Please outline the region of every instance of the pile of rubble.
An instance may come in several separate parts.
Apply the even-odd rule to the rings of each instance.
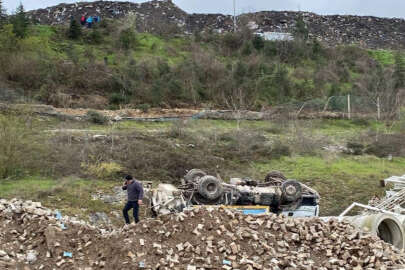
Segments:
[[[353,229],[350,225],[332,220],[324,222],[319,219],[292,219],[275,215],[249,216],[230,210],[220,208],[216,209],[198,208],[184,213],[162,216],[156,219],[147,219],[136,225],[127,226],[121,229],[111,227],[102,229],[71,218],[64,218],[52,211],[42,207],[40,203],[25,202],[14,199],[10,201],[0,200],[0,269],[140,269],[329,269],[391,269],[405,264],[405,255],[390,245],[370,235],[363,235]]]
[[[254,13],[242,14],[237,17],[238,25],[245,24],[258,33],[294,33],[297,21],[301,18],[305,21],[311,37],[318,39],[331,46],[342,44],[356,44],[369,48],[401,48],[405,38],[405,20],[396,18],[380,18],[368,16],[356,16],[344,15],[324,16],[306,12],[263,11]],[[107,18],[120,19],[132,13],[136,15],[136,27],[139,32],[150,32],[159,34],[166,33],[177,34],[181,33],[188,34],[205,31],[209,29],[221,33],[233,31],[233,17],[229,15],[217,14],[188,14],[169,0],[154,0],[149,2],[139,3],[106,1],[80,2],[73,4],[62,4],[44,9],[35,10],[28,12],[29,18],[42,24],[66,24],[70,22],[72,16],[78,20],[84,14],[95,16],[100,16],[103,20]]]

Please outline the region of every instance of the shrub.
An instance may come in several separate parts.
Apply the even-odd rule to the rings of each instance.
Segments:
[[[379,136],[378,140],[367,146],[365,153],[369,154],[374,155],[381,158],[386,157],[390,155],[395,156],[405,156],[405,145],[404,134],[385,134]]]
[[[16,14],[12,17],[11,22],[13,26],[13,31],[17,37],[22,38],[24,38],[27,34],[28,27],[29,25],[29,21],[26,15],[26,13],[23,6],[20,1],[20,5],[17,7]]]
[[[276,142],[271,149],[271,153],[270,151],[271,156],[269,156],[273,159],[279,159],[284,156],[291,156],[291,150],[289,146],[284,144],[280,142]]]
[[[128,28],[123,30],[122,30],[119,36],[119,41],[120,47],[126,50],[133,49],[136,47],[137,40],[136,38],[136,34],[134,30],[130,28]]]
[[[252,45],[248,42],[246,42],[243,46],[242,50],[242,54],[246,56],[250,55],[251,53],[252,55]]]
[[[365,146],[363,144],[355,142],[348,142],[347,145],[347,149],[350,151],[347,153],[351,154],[356,155],[362,155],[364,151]]]
[[[257,50],[261,50],[263,49],[265,45],[265,41],[264,38],[258,35],[255,35],[252,40],[252,44],[255,49]]]
[[[82,167],[88,175],[99,178],[100,179],[112,179],[119,176],[118,175],[123,172],[123,167],[120,165],[114,162],[100,162],[102,163],[92,164],[85,164],[87,163],[82,164]]]
[[[33,120],[28,116],[22,116],[18,117],[10,115],[0,115],[0,179],[16,176],[27,173],[35,173],[42,170],[47,167],[43,164],[46,160],[41,156],[46,145],[38,138],[29,124]]]
[[[124,104],[128,103],[128,97],[125,95],[120,94],[122,93],[112,93],[109,98],[109,103],[113,105],[117,105]]]
[[[150,105],[148,104],[139,104],[137,107],[137,109],[141,110],[143,113],[148,113],[149,109],[150,109]]]
[[[108,122],[108,118],[100,113],[99,113],[95,111],[88,111],[86,115],[88,120],[93,123],[98,124],[106,124]]]
[[[94,27],[90,33],[88,37],[88,42],[92,44],[101,44],[103,41],[103,36],[99,30],[95,27]]]
[[[70,24],[68,32],[68,38],[76,40],[77,39],[79,39],[82,33],[81,31],[81,27],[78,22],[74,19],[72,19],[70,23]]]
[[[232,50],[237,50],[242,46],[243,42],[243,41],[240,36],[240,35],[233,33],[228,33],[224,35],[222,40],[224,48],[226,48]]]

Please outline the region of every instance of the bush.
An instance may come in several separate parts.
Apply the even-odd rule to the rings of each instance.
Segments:
[[[265,41],[264,38],[258,35],[255,35],[253,38],[252,43],[253,47],[257,50],[261,50],[263,49],[265,45]]]
[[[100,113],[99,113],[95,111],[88,111],[86,115],[88,120],[93,123],[98,124],[106,124],[108,122],[108,118]]]
[[[150,105],[148,104],[139,104],[137,107],[137,109],[141,110],[143,113],[148,113],[149,109],[150,109]]]
[[[103,36],[101,32],[95,27],[94,27],[88,36],[88,42],[92,44],[101,44],[103,41]]]
[[[365,146],[363,144],[355,142],[348,142],[347,145],[347,149],[349,150],[348,154],[358,155],[362,155],[364,151]]]
[[[82,33],[81,31],[81,27],[78,22],[74,19],[72,19],[70,23],[70,26],[68,32],[68,38],[76,40],[77,39],[79,39]]]
[[[100,162],[102,163],[92,164],[82,164],[82,167],[88,175],[99,178],[100,179],[112,179],[118,177],[120,173],[122,173],[123,169],[124,168],[120,165],[114,162]]]
[[[0,180],[6,178],[21,175],[27,173],[36,173],[43,170],[48,167],[44,163],[46,159],[41,157],[43,152],[44,154],[45,145],[32,129],[29,123],[33,120],[28,116],[22,116],[18,117],[11,115],[0,115]]]
[[[122,93],[112,93],[109,98],[109,103],[113,105],[119,105],[128,103],[128,97],[125,95],[120,94]]]
[[[381,158],[386,157],[390,155],[395,156],[405,156],[405,145],[404,134],[385,134],[379,136],[378,140],[367,146],[365,153],[376,156]]]
[[[234,51],[238,50],[242,45],[243,43],[243,41],[240,35],[233,33],[228,33],[224,35],[222,40],[223,44],[223,47],[231,50]]]
[[[119,37],[119,41],[120,47],[126,50],[133,49],[136,47],[137,43],[136,34],[134,30],[130,28],[129,28],[122,30]]]
[[[289,146],[284,144],[280,142],[276,142],[273,146],[270,153],[271,155],[270,157],[273,159],[279,159],[284,156],[291,156],[291,150]]]

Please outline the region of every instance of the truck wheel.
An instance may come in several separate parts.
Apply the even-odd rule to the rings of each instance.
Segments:
[[[200,193],[195,193],[192,198],[191,201],[192,205],[218,205],[223,204],[223,202],[221,196],[214,200],[211,200],[207,199],[199,194]]]
[[[293,202],[301,198],[302,194],[302,188],[300,183],[294,180],[288,180],[282,184],[282,196],[284,200],[289,202]]]
[[[197,190],[200,195],[209,200],[213,200],[217,199],[221,196],[223,192],[223,188],[221,183],[216,177],[212,176],[205,176],[199,179],[198,188]]]
[[[287,179],[281,172],[277,171],[272,171],[268,173],[265,178],[265,182],[272,182],[274,178],[275,179],[287,180]]]
[[[203,171],[199,169],[192,169],[186,174],[184,178],[186,181],[187,182],[191,183],[194,182],[194,183],[197,182],[198,179],[203,177],[206,176],[206,173]]]

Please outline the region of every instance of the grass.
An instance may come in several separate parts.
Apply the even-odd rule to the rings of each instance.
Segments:
[[[302,181],[317,190],[322,195],[321,204],[321,214],[326,215],[337,215],[346,207],[355,201],[367,204],[368,200],[374,195],[383,195],[384,189],[379,186],[379,181],[393,175],[403,175],[405,171],[403,164],[405,164],[405,158],[398,158],[390,162],[386,160],[370,156],[340,156],[326,155],[317,157],[318,156],[305,157],[299,156],[283,158],[279,160],[271,160],[266,163],[257,163],[252,166],[253,171],[262,176],[268,172],[274,170],[282,171],[288,178]]]
[[[89,213],[102,212],[110,213],[121,209],[121,205],[112,205],[104,203],[99,200],[93,200],[91,195],[99,192],[110,193],[113,187],[121,184],[120,182],[110,181],[95,180],[79,179],[71,177],[62,179],[52,179],[32,176],[17,180],[0,180],[0,198],[12,199],[13,198],[20,198],[26,200],[41,201],[44,206],[53,209],[59,209],[65,215],[77,216],[83,219],[88,219]],[[112,218],[114,223],[119,221]],[[113,218],[114,216],[109,215]]]
[[[323,151],[319,149],[316,154],[309,156],[303,156],[296,152],[290,157],[285,157],[278,159],[272,159],[265,157],[260,160],[252,160],[248,162],[243,162],[229,157],[225,166],[221,165],[221,169],[212,168],[212,172],[216,171],[226,179],[230,177],[252,177],[261,181],[269,171],[278,170],[284,173],[288,178],[300,180],[319,191],[322,197],[321,204],[321,215],[337,215],[347,206],[354,201],[365,203],[375,194],[382,195],[385,189],[379,187],[379,181],[392,175],[404,175],[405,158],[395,158],[392,162],[372,156],[351,156]],[[112,206],[99,201],[92,201],[91,196],[99,191],[107,194],[111,192],[112,188],[120,183],[112,181],[78,179],[71,177],[59,180],[34,176],[17,180],[0,180],[0,198],[10,198],[17,197],[29,200],[40,200],[44,205],[53,209],[57,208],[70,215],[77,215],[83,218],[87,217],[89,213],[119,211],[120,206]],[[360,134],[364,134],[370,130],[384,129],[384,124],[374,121],[367,122],[344,120],[318,120],[306,121],[302,120],[282,124],[270,121],[240,121],[241,132],[255,131],[266,135],[271,140],[288,141],[292,136],[296,136],[296,129],[301,129],[306,136],[325,136],[335,143],[343,145],[350,139]],[[165,134],[172,128],[173,122],[147,122],[125,121],[114,124],[114,129],[109,125],[96,125],[88,123],[50,120],[37,122],[42,130],[62,127],[79,131],[76,136],[80,136],[80,129],[104,133],[112,132],[116,135],[123,135],[131,131],[138,131],[144,134],[148,134],[167,140],[171,144],[177,143],[181,145],[189,143],[189,137],[168,138]],[[212,143],[208,137],[215,133],[219,135],[237,130],[237,121],[214,120],[192,120],[182,128],[196,140],[198,149],[202,155],[206,154],[203,145],[198,144],[197,136],[204,136],[200,144]],[[145,177],[151,179],[162,179],[151,173],[146,172]]]
[[[395,63],[395,57],[392,51],[386,50],[369,50],[369,52],[370,56],[379,62],[384,65],[391,65]]]

